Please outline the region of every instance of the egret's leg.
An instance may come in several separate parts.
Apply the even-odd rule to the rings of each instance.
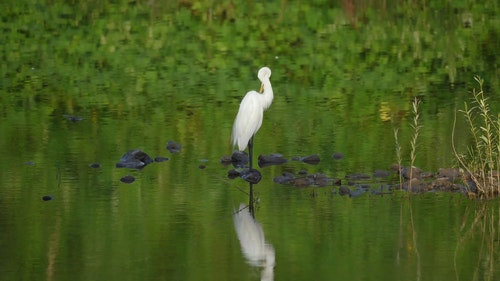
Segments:
[[[251,183],[249,183],[250,187],[249,194],[249,211],[252,217],[255,218],[254,213],[254,206],[253,189],[253,184]]]
[[[249,153],[249,168],[250,170],[254,167],[252,165],[253,159],[253,142],[254,136],[252,136],[249,141],[248,145]]]
[[[253,188],[253,184],[251,183],[249,183],[250,187],[249,194],[249,209],[250,213],[254,218],[254,207]],[[249,170],[251,171],[253,167],[253,142],[254,136],[252,136],[249,141],[248,145],[249,153]]]

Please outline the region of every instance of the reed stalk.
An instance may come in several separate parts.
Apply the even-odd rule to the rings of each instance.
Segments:
[[[464,102],[464,110],[459,110],[464,116],[466,120],[472,140],[472,144],[467,147],[468,154],[458,154],[455,144],[456,115],[454,122],[452,134],[452,145],[456,159],[463,171],[463,178],[466,185],[468,197],[493,198],[500,194],[500,173],[497,171],[500,166],[500,117],[492,114],[488,103],[488,99],[485,95],[483,89],[484,80],[476,76],[474,79],[478,84],[479,90],[473,89],[472,94],[472,100],[470,103]]]

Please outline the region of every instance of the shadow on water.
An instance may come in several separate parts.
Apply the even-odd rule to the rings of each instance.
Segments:
[[[249,204],[247,205],[241,203],[238,210],[233,213],[234,226],[240,243],[242,252],[249,264],[254,267],[262,268],[261,273],[261,280],[274,280],[275,252],[274,247],[266,241],[262,225],[255,219],[255,215],[253,191],[253,184],[249,182]]]

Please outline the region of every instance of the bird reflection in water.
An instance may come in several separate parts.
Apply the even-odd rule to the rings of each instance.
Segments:
[[[234,224],[238,239],[239,239],[242,251],[249,264],[256,267],[262,267],[261,276],[261,280],[274,280],[275,252],[273,245],[266,243],[263,229],[260,223],[256,221],[249,207],[242,203],[237,211],[233,214]]]

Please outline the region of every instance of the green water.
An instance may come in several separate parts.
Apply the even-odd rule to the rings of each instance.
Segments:
[[[319,0],[308,3],[207,1],[118,1],[112,2],[15,1],[1,4],[0,143],[3,158],[0,162],[0,280],[300,280],[495,280],[499,278],[499,201],[474,202],[457,193],[396,194],[377,196],[368,193],[356,198],[338,195],[338,186],[300,188],[274,183],[273,178],[287,172],[323,173],[347,183],[345,176],[352,173],[372,174],[375,169],[389,170],[396,161],[394,129],[398,127],[404,165],[409,165],[412,131],[411,101],[416,97],[422,100],[420,133],[415,165],[431,172],[457,164],[450,144],[455,113],[471,98],[475,75],[482,76],[493,113],[498,111],[499,8],[495,0],[479,4],[467,1],[420,4],[330,4]],[[256,73],[263,64],[270,67],[275,98],[255,139],[255,155],[279,153],[291,161],[283,165],[261,168],[262,181],[255,186],[255,220],[260,224],[267,244],[274,250],[275,263],[253,262],[245,255],[236,231],[233,212],[248,201],[248,185],[241,179],[228,179],[227,172],[233,167],[220,164],[221,157],[231,154],[230,138],[232,123],[244,93],[260,87]],[[151,164],[141,170],[119,169],[114,166],[126,151],[139,148],[153,157],[166,156],[170,160]],[[465,153],[471,140],[463,119],[458,113],[455,140],[458,151]],[[291,160],[294,156],[320,155],[321,162],[315,166]],[[172,154],[164,148],[170,139],[183,145],[179,153]],[[129,185],[119,180],[129,174],[137,179]],[[70,122],[63,115],[83,116],[80,122]],[[366,181],[376,186],[387,181],[373,178]],[[331,158],[336,151],[345,155],[340,161]],[[93,162],[101,163],[99,168],[88,167]],[[53,196],[53,200],[43,201],[42,196]]]

